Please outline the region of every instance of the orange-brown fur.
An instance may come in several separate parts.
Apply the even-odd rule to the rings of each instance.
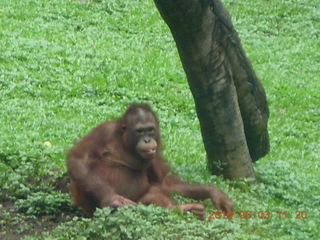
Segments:
[[[131,105],[124,116],[116,121],[107,122],[103,123],[95,128],[87,135],[80,140],[69,152],[67,158],[67,164],[68,172],[71,178],[71,193],[74,200],[75,204],[83,209],[86,214],[91,217],[96,207],[102,208],[107,206],[116,207],[120,207],[126,205],[134,205],[140,202],[144,204],[156,204],[163,207],[170,208],[178,208],[184,211],[190,211],[197,215],[200,219],[204,219],[204,206],[201,204],[187,204],[177,205],[169,193],[176,192],[187,198],[201,199],[210,198],[217,209],[232,210],[233,205],[230,199],[220,190],[214,186],[189,184],[182,181],[176,176],[169,175],[170,169],[166,164],[161,155],[161,148],[160,133],[157,116],[148,105],[143,104]],[[145,145],[152,141],[156,142],[157,147],[154,156],[151,149],[147,156],[139,154],[135,148],[136,142],[143,141],[134,135],[135,126],[155,126],[154,132],[150,130],[150,134],[142,136]]]

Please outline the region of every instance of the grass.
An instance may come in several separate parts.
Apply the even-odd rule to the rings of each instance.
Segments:
[[[317,0],[296,0],[284,1],[272,0],[244,1],[224,0],[247,53],[266,90],[271,114],[269,125],[272,152],[255,164],[255,170],[261,183],[249,188],[244,182],[230,182],[209,174],[206,169],[206,159],[192,97],[171,34],[159,15],[152,1],[140,0],[123,1],[117,0],[82,1],[62,0],[43,1],[39,0],[11,1],[0,2],[0,158],[0,198],[2,205],[0,216],[0,239],[9,239],[119,239],[319,239],[320,209],[319,171],[320,149],[320,86],[318,82],[320,57],[320,8]],[[123,208],[112,215],[108,208],[97,212],[94,219],[85,219],[72,207],[68,193],[58,190],[57,185],[65,171],[65,154],[76,140],[102,121],[119,117],[129,103],[141,101],[151,104],[160,117],[165,150],[164,155],[176,172],[186,180],[192,182],[216,184],[227,192],[236,204],[235,216],[249,217],[249,212],[256,218],[213,219],[202,222],[195,220],[191,215],[154,207]],[[270,219],[258,219],[258,213],[268,211],[272,214]],[[209,211],[214,210],[209,201],[205,201],[209,217]],[[301,215],[295,211],[306,211],[309,216]],[[52,142],[52,147],[45,146],[46,141]]]

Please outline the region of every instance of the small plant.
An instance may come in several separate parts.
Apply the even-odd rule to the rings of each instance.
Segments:
[[[56,192],[50,194],[43,192],[36,192],[38,193],[33,193],[29,195],[26,199],[22,199],[18,200],[16,204],[16,208],[20,211],[25,213],[29,215],[39,215],[54,214],[70,210],[71,206],[69,194],[64,194]]]

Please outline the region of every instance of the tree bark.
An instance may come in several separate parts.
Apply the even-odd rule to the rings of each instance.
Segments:
[[[165,21],[168,25],[174,37],[185,72],[194,98],[204,143],[208,158],[208,166],[214,174],[223,174],[225,178],[231,179],[248,178],[256,179],[251,163],[266,155],[269,151],[269,140],[267,126],[269,114],[265,92],[260,81],[255,74],[251,64],[244,51],[237,33],[232,24],[230,15],[220,0],[154,0],[159,11]]]

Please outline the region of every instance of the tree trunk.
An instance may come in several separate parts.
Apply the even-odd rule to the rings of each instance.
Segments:
[[[230,15],[220,0],[154,0],[159,11],[171,30],[176,43],[183,66],[187,76],[189,85],[194,98],[208,160],[208,166],[214,174],[222,174],[228,179],[251,178],[255,179],[252,163],[267,154],[269,150],[269,140],[267,128],[267,123],[269,115],[265,92],[251,65],[243,49],[239,38],[232,24]]]

